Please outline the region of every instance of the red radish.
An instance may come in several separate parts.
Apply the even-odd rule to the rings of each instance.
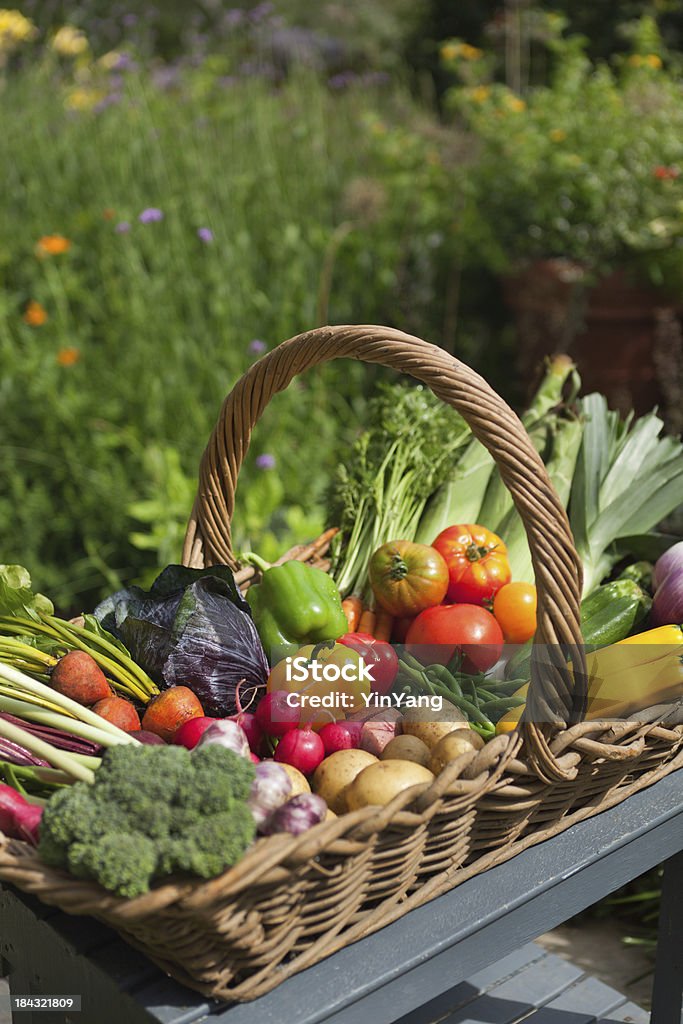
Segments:
[[[323,743],[326,757],[339,750],[357,748],[360,736],[361,724],[356,722],[349,722],[341,721],[328,723],[319,730],[318,734]]]
[[[252,762],[252,763],[256,764],[261,763],[259,758],[258,755],[253,752],[250,752],[250,758]]]
[[[323,742],[318,734],[313,731],[311,724],[308,723],[301,728],[290,730],[281,738],[275,751],[274,760],[278,762],[283,762],[297,769],[305,775],[313,773],[325,756],[325,750]]]
[[[210,717],[202,716],[189,719],[183,723],[173,736],[173,743],[179,745],[183,746],[190,750],[194,748],[205,731],[211,725],[219,719]]]
[[[288,702],[289,692],[281,690],[275,690],[266,694],[259,703],[255,713],[256,720],[265,733],[270,736],[283,736],[288,732],[297,728],[300,720],[300,708],[291,706]]]
[[[94,704],[92,710],[101,717],[127,732],[140,730],[140,721],[138,713],[131,702],[118,696],[108,696]]]
[[[199,717],[204,717],[204,712],[199,700],[192,690],[184,686],[174,686],[164,691],[148,705],[143,718],[142,725],[143,729],[150,731],[162,737],[166,742],[171,742],[177,730],[188,720]]]
[[[31,804],[11,787],[0,783],[0,832],[4,833],[11,838],[19,838],[36,845],[38,840],[38,829],[42,813],[42,807]]]
[[[241,683],[237,685],[235,694],[237,709],[237,714],[231,716],[231,720],[235,721],[241,727],[245,734],[252,752],[258,752],[263,738],[263,729],[258,720],[255,713],[242,708],[239,690]]]
[[[112,689],[101,669],[91,655],[82,650],[73,650],[64,655],[53,668],[50,678],[50,685],[61,694],[85,706],[91,706],[111,695]]]

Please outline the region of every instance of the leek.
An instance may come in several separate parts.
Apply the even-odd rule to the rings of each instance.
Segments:
[[[632,414],[623,421],[618,413],[608,409],[604,396],[596,393],[585,397],[579,402],[585,419],[584,435],[573,481],[569,509],[571,527],[584,570],[584,595],[589,594],[610,571],[620,556],[619,541],[646,534],[683,503],[683,447],[679,440],[661,435],[664,424],[654,411],[634,421]]]

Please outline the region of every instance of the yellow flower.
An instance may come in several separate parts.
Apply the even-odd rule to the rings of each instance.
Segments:
[[[74,347],[64,347],[59,350],[56,357],[57,362],[60,366],[69,367],[78,362],[80,358],[80,352],[78,348]]]
[[[45,309],[38,301],[30,300],[23,315],[24,322],[31,326],[41,326],[47,321],[48,315]]]
[[[88,51],[89,47],[88,40],[84,32],[77,28],[67,25],[63,25],[53,36],[50,44],[53,50],[60,56],[69,58],[73,58],[79,56]]]
[[[451,42],[443,45],[440,50],[441,59],[451,61],[461,57],[468,61],[472,61],[480,59],[483,55],[483,51],[475,46],[462,42]]]
[[[460,55],[466,60],[471,61],[480,59],[483,55],[483,51],[480,49],[466,43],[462,43],[460,49]]]
[[[472,89],[468,90],[468,95],[471,99],[473,101],[477,103],[483,103],[488,99],[491,93],[490,86],[480,85]]]
[[[67,252],[71,246],[71,242],[63,236],[59,235],[48,235],[40,238],[36,246],[36,254],[41,257],[49,255],[58,255]]]
[[[24,16],[19,10],[0,9],[0,53],[9,53],[23,43],[33,40],[37,34],[37,30],[32,21]]]
[[[103,55],[98,59],[97,64],[105,70],[110,71],[117,67],[121,59],[121,53],[117,51],[113,50]]]
[[[461,44],[457,43],[445,43],[440,50],[440,55],[442,59],[447,61],[454,60],[460,55],[461,49]]]
[[[662,59],[656,54],[652,53],[644,56],[644,63],[650,67],[654,69],[660,69],[662,66]]]
[[[95,105],[103,99],[105,94],[100,90],[83,87],[72,89],[65,98],[65,105],[68,109],[84,111],[92,109]]]
[[[557,142],[561,142],[565,140],[567,136],[567,132],[562,129],[556,128],[550,131],[549,136],[552,141]]]
[[[519,97],[508,93],[505,97],[505,103],[508,108],[509,109],[514,112],[523,112],[526,108],[526,102]]]

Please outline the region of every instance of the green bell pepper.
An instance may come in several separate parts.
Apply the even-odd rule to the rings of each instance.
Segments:
[[[295,560],[263,570],[262,582],[249,588],[247,595],[256,627],[267,656],[272,664],[304,645],[337,639],[348,631],[348,624],[337,586],[329,575],[321,570]],[[267,564],[250,554],[247,559],[261,568]]]

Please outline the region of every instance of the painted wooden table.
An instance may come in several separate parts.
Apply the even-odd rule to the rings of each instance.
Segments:
[[[475,878],[290,979],[256,1001],[228,1006],[207,1000],[172,981],[103,926],[90,919],[69,917],[7,887],[0,892],[0,952],[13,994],[80,994],[83,1009],[77,1013],[15,1013],[16,1024],[192,1024],[208,1017],[216,1024],[413,1024],[515,1024],[591,1024],[598,1021],[629,1021],[644,1024],[648,1016],[616,992],[565,961],[546,953],[529,941],[554,927],[657,864],[666,862],[651,1024],[680,1024],[683,981],[683,773],[682,769],[604,813],[587,820]]]

